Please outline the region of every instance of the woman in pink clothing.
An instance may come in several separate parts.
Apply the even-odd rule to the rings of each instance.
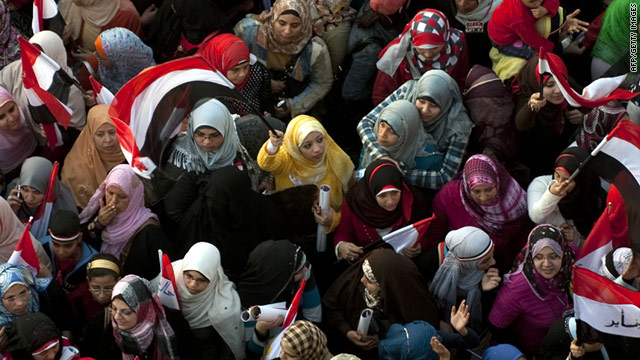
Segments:
[[[492,332],[499,342],[513,342],[528,355],[534,355],[539,350],[551,324],[570,306],[569,288],[571,277],[571,268],[574,261],[574,252],[568,245],[560,229],[552,225],[545,224],[535,227],[530,234],[524,261],[515,272],[505,275],[503,285],[495,301],[488,319],[494,328]]]

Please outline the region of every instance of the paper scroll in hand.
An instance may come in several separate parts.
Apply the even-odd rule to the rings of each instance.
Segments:
[[[330,206],[330,195],[331,191],[330,186],[325,184],[320,186],[318,198],[318,204],[320,208],[322,214],[326,214]],[[317,237],[316,248],[317,252],[324,252],[326,249],[326,237],[325,226],[318,224],[317,229]]]
[[[243,322],[256,321],[272,321],[277,319],[281,314],[284,318],[286,315],[288,310],[284,301],[279,303],[269,304],[270,305],[253,306],[246,310],[241,313],[241,318]]]
[[[363,335],[368,335],[368,332],[370,324],[373,314],[373,310],[366,308],[361,313],[357,329],[357,332]]]

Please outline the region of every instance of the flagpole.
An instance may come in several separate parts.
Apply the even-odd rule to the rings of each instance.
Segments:
[[[576,171],[572,174],[571,175],[568,180],[570,182],[574,180],[580,172],[585,165],[594,157],[600,152],[602,148],[608,141],[608,137],[607,135],[580,165]]]

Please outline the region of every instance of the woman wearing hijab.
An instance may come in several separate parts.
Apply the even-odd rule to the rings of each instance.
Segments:
[[[346,195],[341,210],[342,216],[334,238],[335,251],[337,259],[348,259],[353,261],[363,255],[363,247],[376,241],[382,236],[428,216],[421,209],[421,203],[416,197],[413,190],[406,182],[401,173],[391,161],[381,159],[371,163],[366,169],[365,174]],[[415,247],[405,248],[404,254],[415,256],[421,251],[421,238]]]
[[[312,16],[308,2],[297,0],[277,0],[269,11],[258,15],[251,15],[239,22],[234,29],[235,34],[247,43],[251,52],[271,72],[271,92],[275,98],[273,102],[275,116],[282,119],[294,117],[300,114],[307,113],[329,92],[333,81],[331,59],[325,42],[319,37],[312,37]],[[276,106],[283,100],[283,105]]]
[[[439,326],[438,311],[431,295],[425,286],[418,270],[412,261],[390,249],[376,249],[354,264],[337,279],[323,297],[327,322],[336,335],[335,342],[344,345],[340,348],[364,358],[376,357],[377,351],[373,350],[377,345],[378,341],[384,339],[391,324],[396,323],[404,324],[416,320],[424,320],[435,326]],[[361,334],[356,331],[362,311],[367,308],[373,310],[372,319],[367,334]]]
[[[435,170],[412,169],[405,172],[405,176],[412,185],[437,190],[452,179],[457,173],[462,163],[462,158],[466,148],[473,126],[464,107],[458,86],[452,77],[442,70],[429,70],[421,76],[419,80],[409,80],[385,99],[360,121],[357,128],[366,153],[375,159],[391,155],[377,143],[377,137],[374,131],[374,127],[382,110],[395,101],[405,99],[414,104],[420,113],[423,127],[426,132],[435,143],[439,152],[443,154],[442,168]],[[400,163],[400,167],[406,168],[406,164]]]
[[[37,152],[38,141],[19,106],[13,96],[4,88],[0,86],[0,153],[4,154],[0,158],[0,185],[7,183],[18,176],[22,164],[24,160]]]
[[[446,318],[450,312],[452,307],[464,300],[470,311],[470,324],[476,331],[481,332],[487,327],[483,322],[490,309],[482,306],[483,292],[491,291],[498,286],[501,279],[496,268],[490,268],[496,263],[493,257],[494,249],[494,244],[487,233],[477,227],[467,226],[448,233],[445,242],[447,253],[443,263],[439,268],[431,283],[430,290]]]
[[[113,290],[111,304],[112,325],[116,342],[122,351],[122,360],[132,360],[136,357],[158,360],[168,360],[179,359],[173,330],[166,319],[164,308],[158,297],[148,281],[135,275],[127,275],[116,284]]]
[[[0,55],[0,70],[13,61],[20,59],[20,50],[17,37],[19,32],[11,23],[10,9],[6,1],[3,1],[0,5],[0,42],[1,46]]]
[[[464,32],[469,48],[468,52],[471,65],[478,64],[491,68],[492,64],[488,55],[491,48],[491,44],[487,31],[487,24],[495,9],[503,0],[459,0],[457,1],[452,1],[453,5],[452,9],[455,14],[454,19],[450,19],[450,25]]]
[[[600,185],[600,181],[598,175],[588,169],[583,168],[575,179],[569,182],[569,177],[578,170],[589,156],[589,152],[579,147],[570,147],[561,153],[556,160],[553,175],[545,175],[537,177],[532,181],[527,190],[528,212],[532,221],[537,224],[552,224],[562,229],[564,235],[568,242],[579,248],[583,243],[605,206],[606,196]]]
[[[73,147],[65,159],[61,174],[62,182],[70,188],[78,208],[85,208],[89,200],[99,186],[104,180],[109,172],[117,165],[124,163],[125,159],[118,141],[115,126],[108,113],[109,105],[99,104],[90,109],[87,116],[87,125],[81,132]]]
[[[426,9],[418,12],[415,16],[406,26],[401,35],[386,46],[379,55],[379,60],[377,64],[378,72],[374,86],[372,98],[374,104],[379,104],[403,84],[410,80],[417,80],[427,71],[433,69],[440,69],[449,74],[457,83],[459,88],[463,87],[469,67],[469,56],[465,34],[457,29],[451,29],[445,15],[440,11],[433,9]]]
[[[168,241],[159,223],[156,215],[144,205],[144,186],[129,165],[118,165],[112,169],[88,202],[87,206],[79,216],[81,224],[86,224],[86,229],[83,238],[90,245],[104,253],[110,254],[119,259],[122,264],[124,274],[134,274],[148,278],[152,278],[157,275],[159,267],[157,250],[161,248],[166,249]]]
[[[442,168],[443,155],[439,152],[435,143],[424,130],[420,115],[415,105],[406,100],[398,100],[381,110],[373,130],[377,137],[377,144],[394,159],[406,165],[408,169],[417,169],[429,171],[436,171]],[[363,150],[361,160],[362,171],[375,159]]]
[[[344,195],[347,191],[353,175],[354,167],[349,157],[332,139],[318,120],[310,116],[300,115],[293,119],[288,125],[285,133],[276,130],[276,134],[270,133],[270,140],[265,142],[258,155],[258,165],[265,171],[272,173],[275,178],[275,188],[278,190],[302,184],[328,185],[331,189],[330,198],[331,209],[322,213],[316,208],[314,214],[317,222],[325,227],[327,233],[334,231],[340,222],[340,210]]]
[[[330,360],[332,357],[327,347],[327,339],[324,333],[314,324],[308,321],[302,320],[297,320],[284,332],[281,342],[281,352],[279,356],[280,360],[295,359],[322,360]]]
[[[10,205],[20,220],[26,224],[30,217],[35,217],[38,212],[45,197],[53,168],[53,164],[48,160],[42,157],[32,157],[25,160],[21,169],[20,176],[11,183],[15,184],[7,199]],[[71,192],[65,184],[56,181],[53,197],[53,206],[50,214],[57,210],[68,210],[77,214],[77,209]],[[46,230],[44,227],[40,233],[33,233],[34,236],[39,239],[47,235]],[[44,220],[48,224],[48,219],[39,218]]]
[[[433,204],[433,208],[436,218],[430,226],[428,236],[429,240],[428,245],[433,246],[443,240],[449,231],[459,229],[466,226],[471,226],[484,230],[491,238],[495,244],[495,257],[498,268],[507,272],[511,267],[513,261],[526,242],[526,238],[531,226],[527,213],[526,193],[501,165],[484,155],[479,154],[471,157],[466,162],[461,179],[457,179],[444,186],[435,197]]]
[[[545,336],[552,323],[560,317],[570,304],[569,291],[571,276],[571,267],[574,261],[574,252],[566,241],[560,229],[552,225],[539,225],[530,232],[525,258],[516,271],[505,275],[504,283],[499,292],[489,316],[489,320],[493,326],[492,332],[498,342],[507,342],[514,343],[527,354],[532,355],[537,354],[543,342]]]
[[[540,95],[541,81],[538,67],[539,57],[535,55],[525,63],[514,81],[513,85],[515,96],[515,122],[516,128],[521,134],[519,160],[530,169],[530,174],[532,178],[545,174],[552,165],[555,157],[567,147],[570,135],[574,132],[577,124],[583,124],[583,115],[577,110],[567,110],[568,104],[552,76],[548,73],[542,77],[543,89],[543,100],[539,99]],[[553,63],[560,73],[555,76],[562,76],[568,80],[567,69],[561,58],[549,52],[548,61]],[[546,144],[544,147],[539,144]]]
[[[78,349],[72,345],[69,339],[61,334],[55,323],[46,315],[37,312],[18,317],[14,323],[10,336],[15,339],[12,342],[10,354],[12,359],[53,360],[76,360],[81,358]]]
[[[233,283],[229,281],[222,268],[220,261],[220,253],[214,245],[202,241],[193,245],[182,260],[173,262],[173,266],[182,313],[188,322],[196,344],[200,347],[196,353],[198,358],[205,359],[243,359],[245,355],[244,328],[240,315],[241,311],[240,299]]]

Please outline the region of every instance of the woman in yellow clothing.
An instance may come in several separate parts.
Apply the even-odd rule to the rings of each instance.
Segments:
[[[275,178],[275,186],[277,190],[303,184],[329,185],[331,189],[330,203],[332,209],[321,215],[316,205],[313,210],[317,223],[324,225],[329,233],[336,228],[340,221],[340,210],[344,195],[347,191],[353,175],[354,166],[349,157],[332,139],[318,120],[310,116],[300,115],[291,120],[284,134],[276,129],[276,134],[270,131],[270,138],[260,149],[257,160],[260,167],[264,170],[273,174]]]

